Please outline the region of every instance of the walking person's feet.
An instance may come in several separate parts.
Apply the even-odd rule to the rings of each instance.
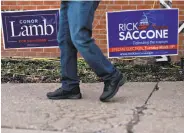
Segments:
[[[126,81],[126,77],[124,76],[120,73],[118,73],[117,76],[116,76],[110,80],[105,81],[104,84],[104,89],[102,95],[100,96],[100,100],[103,102],[107,102],[109,100],[114,96],[115,96],[119,89],[119,87],[123,85]],[[60,88],[52,92],[48,92],[47,95],[48,99],[58,100],[59,99],[81,99],[82,97],[82,95],[80,91],[80,87],[79,86],[74,88],[70,91],[68,91],[61,89],[63,88]]]
[[[70,91],[62,90],[64,89],[60,88],[52,92],[48,92],[47,95],[48,99],[58,100],[59,99],[81,99],[82,97],[82,93],[81,95],[79,86],[75,88],[74,88]]]
[[[104,84],[104,89],[102,95],[100,96],[100,100],[103,102],[107,102],[109,100],[114,96],[115,96],[119,89],[119,87],[123,85],[126,81],[125,75],[124,77],[121,73],[118,73],[116,77],[115,77],[110,80],[105,81]]]

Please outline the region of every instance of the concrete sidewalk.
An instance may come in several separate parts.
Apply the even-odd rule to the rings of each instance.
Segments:
[[[121,87],[119,92],[111,102],[103,103],[98,100],[101,93],[102,93],[103,83],[85,84],[81,84],[81,88],[83,95],[83,100],[58,100],[56,101],[48,100],[45,95],[49,91],[51,91],[59,87],[59,84],[2,84],[1,88],[2,96],[2,133],[184,133],[184,82],[161,82],[159,85],[159,90],[153,93],[149,100],[147,105],[143,106],[146,100],[152,91],[156,83],[127,83],[122,87]]]

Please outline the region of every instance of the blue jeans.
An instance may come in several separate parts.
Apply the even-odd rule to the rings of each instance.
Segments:
[[[61,5],[60,12],[60,21],[59,26],[58,41],[61,52],[62,82],[62,88],[65,90],[70,90],[79,85],[79,78],[77,74],[77,52],[81,52],[80,53],[95,73],[104,80],[108,80],[114,76],[116,76],[115,75],[117,71],[114,67],[106,58],[101,51],[92,38],[92,25],[94,18],[94,14],[97,7],[98,7],[99,1],[63,1]]]

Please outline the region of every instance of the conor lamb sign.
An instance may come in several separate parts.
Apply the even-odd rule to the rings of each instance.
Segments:
[[[5,49],[12,48],[18,48],[39,47],[53,47],[58,46],[57,41],[57,37],[59,17],[59,10],[41,10],[39,11],[32,11],[12,12],[2,12],[2,21],[3,29],[4,43]]]

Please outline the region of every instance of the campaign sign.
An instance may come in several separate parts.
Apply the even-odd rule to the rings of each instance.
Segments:
[[[59,27],[58,21],[59,23],[59,10],[39,10],[37,11],[31,11],[11,12],[2,12],[2,23],[3,29],[4,43],[5,49],[12,48],[19,48],[38,47],[51,47],[58,46],[57,39],[58,25]]]
[[[131,11],[113,12],[109,12],[106,14],[107,22],[107,30],[108,50],[108,54],[109,58],[130,57],[140,57],[168,55],[178,55],[178,45],[177,47],[178,41],[178,9],[157,9],[155,10],[145,10]]]

